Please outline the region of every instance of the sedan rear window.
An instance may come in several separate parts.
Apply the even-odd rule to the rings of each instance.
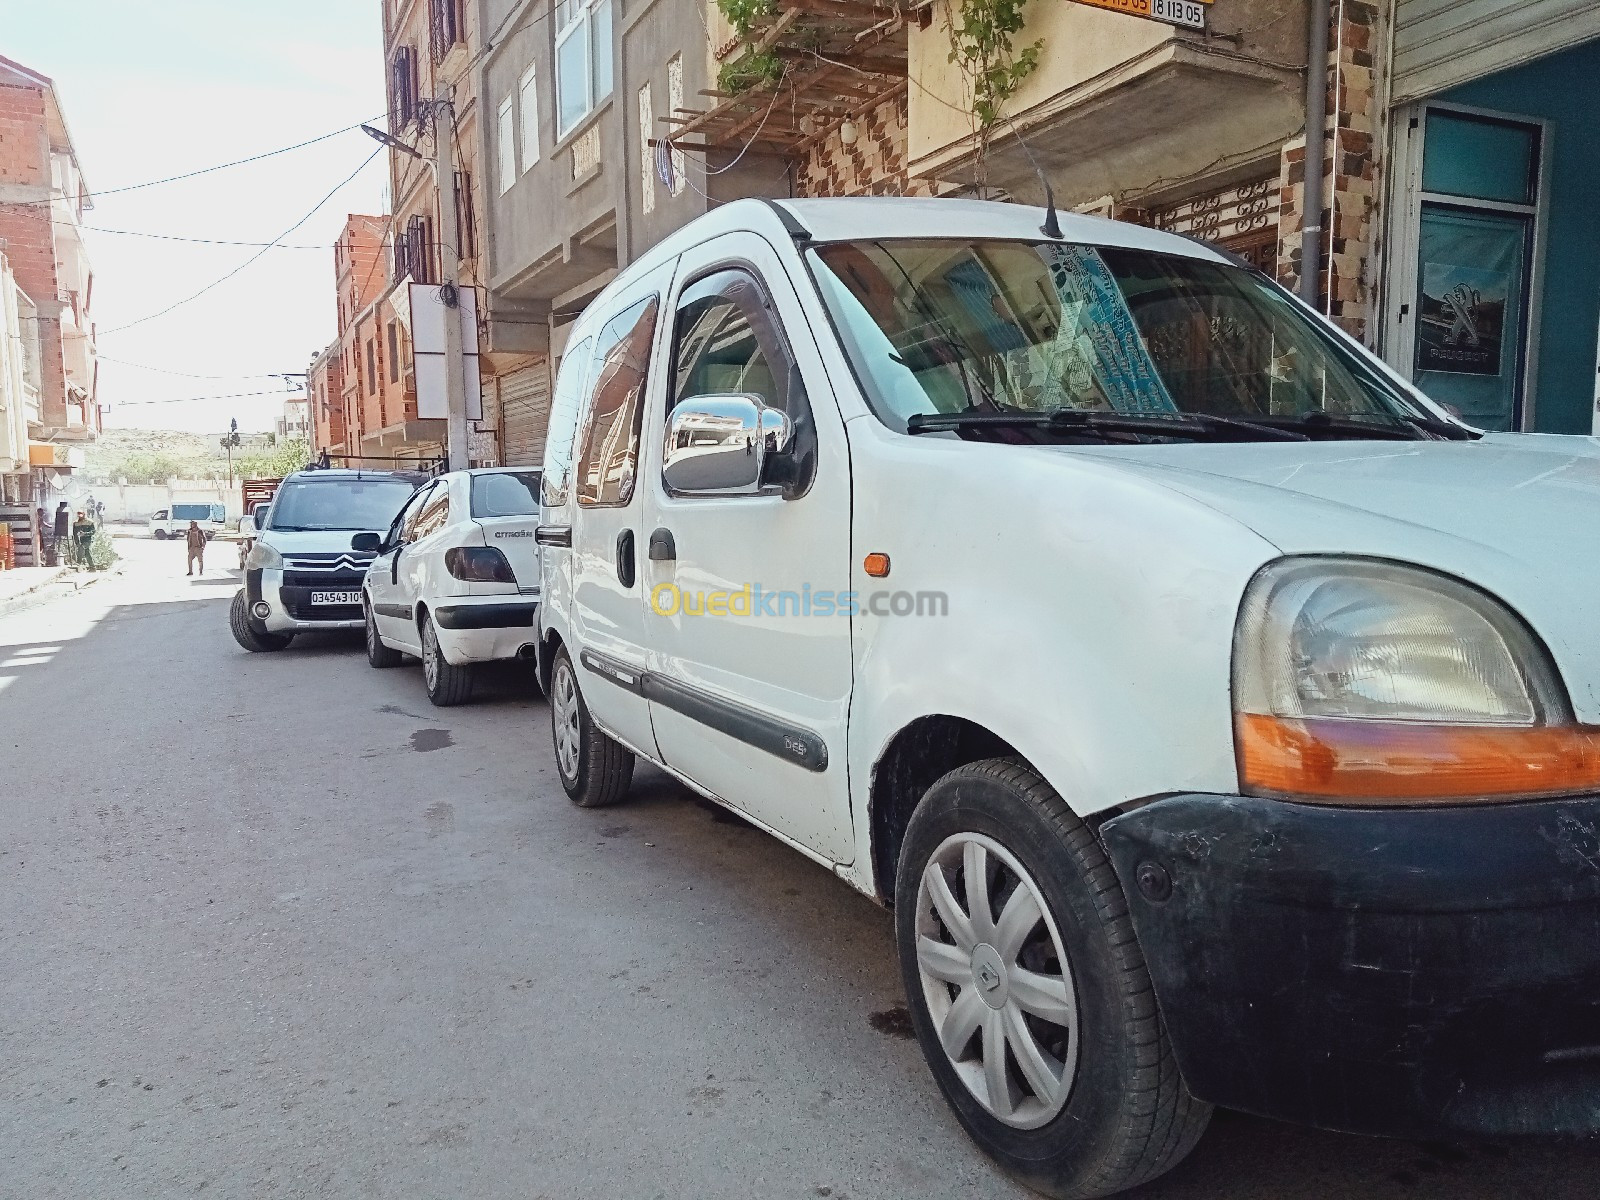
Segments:
[[[540,473],[535,471],[520,472],[503,472],[473,476],[471,490],[471,515],[475,518],[489,518],[537,515],[539,508]]]

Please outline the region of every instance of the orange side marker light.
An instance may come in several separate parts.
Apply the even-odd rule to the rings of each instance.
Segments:
[[[866,574],[871,577],[878,578],[888,577],[890,570],[890,559],[887,554],[874,552],[866,555],[863,565]]]

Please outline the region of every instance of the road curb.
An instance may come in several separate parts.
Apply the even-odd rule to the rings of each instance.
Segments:
[[[24,591],[0,599],[0,618],[31,606],[41,598],[40,593],[59,584],[71,582],[76,593],[106,577],[120,572],[120,567],[114,566],[103,571],[89,573],[87,578],[80,579],[76,567],[65,566],[58,569],[54,575],[40,580]]]

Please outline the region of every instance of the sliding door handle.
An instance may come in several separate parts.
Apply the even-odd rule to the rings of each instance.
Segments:
[[[616,546],[616,571],[619,581],[624,588],[630,588],[634,585],[636,574],[634,532],[630,529],[624,529],[618,536]]]
[[[650,536],[648,550],[648,556],[651,561],[662,562],[675,561],[677,556],[674,537],[670,530],[663,527],[655,530]]]

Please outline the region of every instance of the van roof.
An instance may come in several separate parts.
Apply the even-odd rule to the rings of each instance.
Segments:
[[[802,237],[814,243],[884,239],[983,238],[1003,240],[1043,241],[1044,208],[981,200],[882,196],[771,200],[745,198],[719,206],[672,233],[630,265],[593,300],[570,333],[574,339],[583,335],[600,300],[698,243],[727,232],[752,231],[776,241]],[[1225,262],[1226,256],[1199,241],[1133,224],[1069,212],[1057,212],[1064,242],[1123,247]]]

